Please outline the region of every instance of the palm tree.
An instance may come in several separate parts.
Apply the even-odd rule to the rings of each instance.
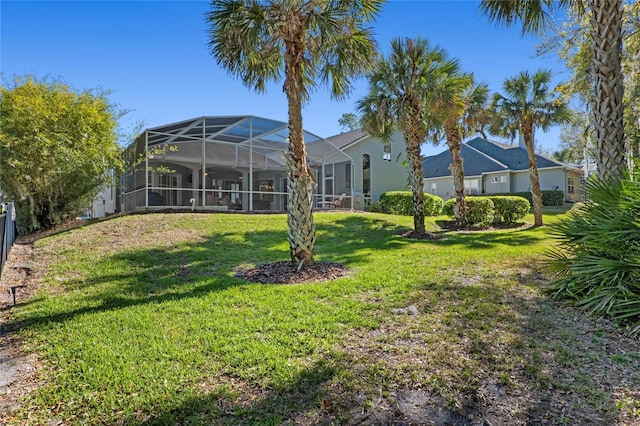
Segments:
[[[621,176],[628,166],[625,157],[625,146],[623,96],[623,77],[621,64],[622,50],[623,0],[558,0],[523,0],[515,1],[493,0],[482,0],[480,8],[491,20],[511,25],[517,20],[522,20],[523,32],[540,31],[549,19],[549,11],[558,6],[562,7],[569,6],[581,9],[586,4],[591,16],[590,27],[592,58],[592,79],[593,89],[591,99],[597,146],[597,164],[599,176],[604,178]]]
[[[276,0],[271,1],[253,0],[223,0],[212,2],[212,10],[207,14],[211,53],[218,63],[233,75],[240,77],[245,85],[259,92],[265,91],[267,81],[279,81],[284,73],[283,90],[287,96],[289,123],[289,146],[285,158],[288,168],[288,219],[290,252],[292,261],[301,267],[313,265],[314,261],[315,230],[312,213],[312,185],[315,179],[307,166],[302,123],[302,104],[309,99],[310,91],[318,82],[329,83],[333,98],[344,98],[350,91],[350,76],[364,73],[370,69],[371,58],[375,56],[375,44],[370,29],[365,26],[381,11],[382,0],[318,0],[312,1]]]
[[[452,159],[450,166],[453,178],[456,201],[454,208],[454,212],[456,223],[459,227],[465,227],[467,223],[467,207],[465,197],[463,160],[460,154],[464,138],[470,133],[481,132],[486,123],[487,113],[486,105],[489,91],[487,85],[483,83],[475,84],[471,73],[449,77],[460,79],[460,86],[453,86],[457,92],[452,94],[452,103],[445,106],[440,112],[443,117],[443,127],[447,143]]]
[[[569,121],[571,117],[566,101],[558,97],[552,97],[548,86],[551,79],[551,73],[547,70],[540,70],[532,75],[526,71],[521,72],[513,78],[505,80],[503,87],[505,95],[495,92],[491,107],[499,123],[498,132],[503,135],[509,135],[514,138],[517,132],[523,139],[527,149],[535,225],[539,226],[543,225],[542,214],[542,199],[534,147],[534,129],[539,128],[546,131],[551,125],[565,123]]]
[[[452,103],[455,87],[462,84],[460,79],[448,78],[459,73],[458,62],[449,58],[445,51],[438,47],[431,47],[426,39],[402,39],[398,38],[391,41],[391,54],[379,62],[369,78],[369,93],[357,103],[357,109],[361,116],[364,129],[370,134],[379,137],[384,141],[389,141],[394,131],[398,130],[403,134],[409,168],[409,182],[413,194],[414,216],[414,232],[419,235],[426,234],[424,215],[424,199],[421,145],[436,125],[434,112]]]

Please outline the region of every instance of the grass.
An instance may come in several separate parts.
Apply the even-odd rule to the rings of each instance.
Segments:
[[[10,424],[42,424],[54,419],[68,424],[269,424],[370,423],[381,416],[428,415],[425,394],[445,411],[468,419],[489,413],[483,401],[493,399],[494,408],[511,424],[540,421],[560,424],[589,418],[610,421],[636,416],[640,404],[637,350],[602,350],[602,343],[615,340],[604,327],[548,300],[540,290],[546,279],[537,270],[550,241],[546,227],[474,233],[449,233],[440,241],[413,241],[398,235],[411,226],[412,218],[377,214],[322,213],[317,215],[317,260],[339,262],[351,268],[350,276],[328,282],[292,285],[249,284],[234,276],[239,268],[288,258],[285,215],[163,214],[124,216],[37,240],[35,255],[48,265],[36,296],[12,310],[27,350],[38,353],[44,361],[40,385],[8,420]],[[419,315],[394,314],[392,309],[416,305]],[[562,217],[559,210],[544,217],[547,224]],[[398,409],[410,395],[415,407]],[[620,375],[619,386],[606,385]]]

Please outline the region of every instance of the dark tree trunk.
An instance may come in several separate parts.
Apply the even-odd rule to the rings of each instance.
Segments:
[[[521,130],[522,132],[527,151],[529,163],[529,171],[531,186],[531,190],[533,203],[534,223],[535,226],[542,226],[543,222],[542,213],[543,213],[542,198],[542,193],[540,188],[540,184],[536,158],[535,156],[533,136],[533,128],[532,124],[525,124]]]
[[[461,139],[459,131],[456,126],[447,126],[446,131],[446,137],[448,146],[451,154],[452,160],[450,167],[453,179],[456,202],[454,206],[454,213],[457,226],[464,227],[467,225],[467,215],[468,209],[465,198],[463,158],[460,156],[461,148]]]
[[[424,173],[422,167],[422,156],[420,152],[420,145],[424,139],[410,135],[405,135],[405,141],[407,154],[407,158],[409,165],[409,182],[413,196],[414,216],[414,229],[416,233],[422,235],[426,233],[425,223],[424,202],[424,193],[423,189],[424,181]]]

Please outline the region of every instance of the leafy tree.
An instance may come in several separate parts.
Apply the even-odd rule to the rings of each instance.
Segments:
[[[585,113],[579,114],[573,114],[572,118],[568,124],[562,128],[560,136],[560,150],[553,153],[553,157],[562,162],[569,163],[591,162],[595,155],[593,140],[592,126],[591,121]]]
[[[91,203],[102,187],[111,181],[111,171],[120,164],[116,133],[118,114],[104,92],[94,91],[77,92],[63,82],[26,76],[14,79],[13,84],[0,86],[0,109],[2,113],[0,124],[0,189],[7,198],[16,202],[19,232],[31,232],[54,226],[75,217]]]
[[[571,116],[565,101],[558,97],[553,97],[548,85],[551,79],[551,73],[547,70],[540,70],[533,74],[524,71],[512,78],[505,80],[503,87],[504,95],[499,93],[494,94],[491,108],[501,124],[499,134],[514,137],[518,133],[523,137],[527,150],[529,162],[529,168],[535,225],[539,226],[543,225],[542,212],[542,194],[540,186],[534,147],[534,129],[539,128],[546,131],[551,125],[567,122]]]
[[[480,8],[491,20],[511,25],[518,21],[522,22],[523,32],[537,32],[549,24],[549,13],[553,8],[570,6],[581,12],[586,9],[589,13],[590,56],[591,108],[593,114],[597,148],[597,164],[600,177],[619,176],[628,168],[625,156],[624,114],[623,99],[623,77],[621,64],[623,31],[622,30],[624,0],[612,0],[608,1],[596,0],[524,0],[520,1],[482,0]]]
[[[360,128],[358,118],[355,113],[345,113],[339,118],[338,122],[341,127],[343,131],[352,131]]]
[[[212,2],[212,10],[207,14],[211,53],[218,63],[232,74],[241,78],[244,84],[260,92],[265,91],[267,81],[278,81],[284,75],[284,91],[287,97],[289,121],[289,148],[285,158],[288,165],[288,218],[290,253],[292,261],[301,266],[311,266],[314,262],[315,230],[312,213],[312,185],[315,179],[307,166],[303,132],[302,104],[310,98],[310,91],[318,82],[329,83],[334,98],[343,98],[348,94],[350,87],[349,77],[367,71],[372,58],[375,54],[375,43],[367,24],[374,19],[381,9],[382,0],[341,1],[335,0],[306,1],[276,0],[268,2],[257,0],[223,0]]]
[[[419,38],[402,40],[398,38],[391,41],[391,52],[389,56],[380,60],[369,78],[369,90],[367,95],[357,103],[357,109],[361,115],[361,121],[366,131],[386,141],[390,139],[394,131],[398,130],[403,134],[409,168],[409,179],[414,205],[414,232],[420,235],[425,234],[423,181],[424,177],[422,166],[423,159],[420,150],[422,144],[438,124],[433,112],[441,110],[455,102],[455,95],[464,85],[464,79],[455,79],[450,76],[459,74],[458,61],[449,58],[446,52],[438,47],[431,47],[426,39]]]

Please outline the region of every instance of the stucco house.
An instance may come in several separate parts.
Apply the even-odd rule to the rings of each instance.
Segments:
[[[388,143],[384,143],[379,139],[369,135],[361,129],[357,129],[326,138],[328,142],[352,159],[353,193],[353,208],[357,210],[363,210],[373,202],[377,201],[382,193],[395,190],[406,190],[408,186],[408,174],[405,164],[405,144],[401,133],[396,132]]]
[[[525,147],[521,145],[508,145],[476,137],[462,144],[461,155],[463,161],[465,180],[465,190],[468,195],[495,194],[518,192],[527,192],[531,190],[530,180],[528,168],[528,155]],[[564,192],[566,201],[579,201],[582,171],[578,168],[536,154],[541,190],[548,190],[557,189]],[[449,167],[451,163],[451,156],[448,149],[439,154],[425,158],[423,168],[425,174],[424,185],[424,191],[437,195],[446,200],[455,196],[452,176]]]
[[[284,156],[288,148],[288,126],[286,122],[251,116],[204,116],[147,129],[126,148],[124,156],[127,168],[121,179],[122,196],[121,209],[125,211],[177,208],[190,208],[196,210],[286,211],[287,201],[287,167]],[[350,207],[352,185],[352,159],[319,136],[305,131],[304,136],[307,153],[307,164],[319,184],[314,187],[314,206],[318,208],[337,194],[346,194],[342,207]]]

